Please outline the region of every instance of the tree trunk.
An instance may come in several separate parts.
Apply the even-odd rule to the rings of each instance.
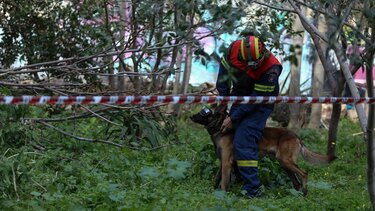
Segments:
[[[324,76],[324,70],[319,59],[316,59],[314,64],[313,83],[313,89],[312,96],[314,97],[318,97],[322,96],[322,91]],[[311,112],[309,124],[308,128],[316,129],[320,128],[320,124],[321,116],[322,105],[320,104],[312,104],[311,107]]]
[[[130,44],[129,43],[129,48],[134,49],[138,48],[137,40],[139,33],[140,30],[138,24],[136,14],[138,3],[136,0],[131,0],[131,3],[127,3],[130,8],[130,14],[127,16],[130,16],[130,21],[129,19],[128,23],[130,30],[129,40]],[[133,64],[133,72],[138,73],[139,71],[139,63],[143,56],[145,52],[142,52],[138,57],[134,52],[131,56],[131,57]],[[136,76],[137,77],[131,77],[129,78],[131,81],[133,85],[135,90],[137,90],[141,89],[141,81],[140,77]],[[130,2],[128,1],[123,1],[126,2]]]
[[[322,63],[319,58],[319,56],[316,51],[316,53],[314,58],[313,75],[313,84],[312,93],[313,97],[318,97],[322,96],[323,89],[324,75],[324,69]],[[311,104],[312,108],[310,117],[309,128],[317,129],[320,128],[321,113],[322,105],[320,104]],[[315,24],[321,32],[325,33],[327,30],[326,24],[323,21],[323,17],[319,15],[315,18]]]
[[[163,12],[164,6],[163,2],[159,2],[158,14],[155,15],[155,29],[156,33],[155,35],[155,39],[157,46],[157,47],[161,47],[162,43],[163,33]],[[150,91],[153,90],[159,90],[160,92],[160,79],[162,75],[156,73],[159,73],[159,67],[161,63],[163,55],[163,51],[161,48],[156,51],[156,59],[155,64],[153,69],[153,73],[155,73],[152,77],[152,81],[150,85],[151,87]]]
[[[299,63],[296,65],[291,64],[291,70],[290,68],[291,73],[290,84],[289,92],[289,96],[293,97],[294,96],[300,96],[300,76],[301,56],[301,52],[295,52],[296,60]],[[301,125],[299,121],[300,119],[300,105],[298,104],[291,104],[290,107],[290,127],[293,128],[300,128]],[[302,50],[303,42],[303,37],[301,36],[294,36],[293,39],[293,45],[296,46],[300,46],[300,50]],[[298,19],[293,26],[293,30],[296,31],[304,31],[304,29],[299,18],[296,19]]]
[[[349,67],[345,54],[343,52],[342,47],[335,43],[334,46],[336,54],[338,57],[339,62],[347,83],[349,87],[351,93],[354,98],[359,98],[360,96],[357,88],[355,84],[350,70]],[[356,104],[355,106],[362,129],[364,133],[365,134],[366,134],[367,128],[367,119],[365,113],[363,104]]]
[[[330,60],[328,48],[328,39],[325,34],[318,31],[315,26],[312,25],[304,16],[298,7],[294,3],[293,1],[288,1],[298,14],[300,18],[305,29],[309,32],[314,43],[319,57],[321,62],[323,66],[330,85],[333,87],[337,87],[337,93],[339,90],[338,88],[339,84],[338,79],[333,76],[337,70],[332,67]],[[340,113],[337,107],[333,106],[333,109],[329,129],[328,145],[327,154],[330,156],[335,156],[335,150],[337,134],[337,130],[338,126]],[[326,17],[325,18],[325,23],[330,29],[334,28],[333,32],[337,31],[337,23],[330,23],[326,20],[332,20]],[[332,30],[327,30],[327,32],[332,32]],[[329,35],[328,37],[334,37]]]
[[[126,29],[126,25],[125,27],[126,22],[124,21],[129,17],[126,17],[126,13],[128,4],[126,1],[121,1],[120,4],[119,15],[121,20],[122,20],[120,25],[122,29],[120,30],[120,34],[119,38],[121,39],[120,42],[120,46],[124,46],[123,47],[126,45],[124,37],[125,37]],[[126,72],[125,61],[124,63],[125,56],[124,54],[120,54],[118,57],[119,67],[119,73],[123,73]],[[118,77],[118,89],[123,92],[126,90],[125,85],[125,79],[126,75],[124,74],[119,74]]]
[[[327,155],[334,157],[336,156],[336,149],[337,133],[340,120],[341,112],[341,104],[336,103],[332,103],[332,113],[330,118],[329,127],[328,137],[327,146]],[[339,73],[337,81],[338,81],[335,87],[331,87],[334,89],[332,90],[333,94],[331,95],[339,97],[342,96],[342,93],[344,89],[345,79],[346,78],[342,77],[341,73]]]
[[[184,94],[186,94],[188,89],[191,72],[192,64],[192,44],[190,43],[189,42],[186,46],[185,64],[184,72],[183,77],[182,85],[182,89],[181,93]]]
[[[368,112],[367,137],[368,164],[368,173],[367,171],[368,179],[368,189],[372,206],[375,211],[375,145],[374,134],[375,112],[375,104],[370,104]],[[373,76],[372,73],[374,58],[375,50],[372,46],[370,55],[367,61],[368,66],[366,69],[366,78],[368,94],[368,97],[375,97],[374,92]],[[371,43],[375,43],[375,24],[373,24],[372,31],[371,39]]]
[[[104,58],[104,59],[107,65],[108,64],[109,64],[107,68],[107,72],[111,75],[108,76],[108,83],[111,91],[113,91],[117,90],[116,81],[114,73],[114,68],[112,64],[113,64],[112,56],[108,56]]]
[[[175,73],[175,79],[174,81],[172,94],[175,95],[179,94],[179,92],[181,89],[181,72],[182,60],[182,56],[180,52],[181,48],[177,53],[176,61],[176,65],[177,69]],[[172,113],[178,114],[180,106],[179,104],[169,104],[168,109],[169,112],[174,112]]]
[[[368,149],[368,190],[370,195],[370,199],[372,204],[373,209],[375,209],[375,182],[374,184],[375,176],[375,151],[374,128],[375,104],[369,104],[368,119],[367,139]],[[368,97],[375,97],[374,94],[373,76],[372,74],[372,65],[370,65],[371,68],[367,68],[366,74],[366,78],[368,87]]]
[[[175,79],[173,87],[173,94],[179,94],[179,90],[181,90],[181,76],[182,60],[182,54],[181,56],[180,50],[177,54],[176,62],[177,70],[175,74]]]
[[[182,94],[186,94],[188,89],[190,79],[192,64],[192,44],[193,43],[189,42],[186,45],[185,65],[181,92]],[[194,38],[193,37],[191,26],[192,27],[194,23],[194,11],[191,11],[191,12],[190,16],[186,17],[186,19],[189,23],[189,25],[187,37],[187,41],[190,41]]]

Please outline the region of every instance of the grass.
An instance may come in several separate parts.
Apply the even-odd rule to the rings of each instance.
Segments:
[[[266,182],[265,195],[262,199],[249,200],[242,197],[240,191],[240,184],[233,184],[231,192],[227,193],[214,189],[212,179],[218,163],[213,151],[213,147],[205,129],[186,120],[179,121],[179,143],[153,151],[137,151],[96,144],[81,143],[61,137],[57,143],[44,152],[32,153],[28,145],[17,149],[1,149],[0,173],[3,177],[0,181],[0,206],[1,210],[310,210],[371,210],[367,188],[366,143],[359,137],[351,134],[361,131],[357,125],[343,119],[340,124],[337,146],[338,159],[329,166],[321,167],[312,166],[300,161],[301,167],[309,172],[309,192],[307,198],[293,190],[291,184],[274,161],[262,160],[261,179]],[[327,130],[305,130],[297,132],[307,146],[314,151],[325,153]],[[47,140],[52,142],[57,140]]]

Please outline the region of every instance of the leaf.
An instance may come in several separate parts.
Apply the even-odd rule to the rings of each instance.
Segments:
[[[160,174],[157,169],[150,167],[146,167],[144,168],[143,168],[139,174],[139,176],[144,177],[148,177],[155,178],[159,176]]]
[[[292,195],[297,196],[302,196],[303,194],[303,193],[294,189],[289,189],[289,191]]]
[[[32,191],[31,194],[32,195],[38,197],[42,195],[41,193],[36,191]]]
[[[315,187],[314,188],[327,190],[332,189],[332,185],[326,182],[320,181],[316,182],[310,182],[307,184],[311,187]]]
[[[218,199],[223,200],[227,195],[227,193],[225,191],[221,190],[215,190],[213,193],[214,196]]]
[[[167,172],[169,177],[171,177],[175,179],[183,179],[185,178],[185,174],[187,171],[187,169],[191,167],[191,163],[186,161],[179,161],[175,159],[172,159],[168,161],[168,167]]]
[[[175,166],[175,168],[183,169],[187,169],[187,168],[191,167],[191,163],[187,161],[179,161],[175,159],[172,159],[168,161],[168,167],[172,167]]]
[[[171,169],[167,169],[167,176],[173,178],[177,180],[184,179],[185,177],[184,172],[183,172],[180,170]]]
[[[112,184],[112,183],[108,185],[108,189],[111,193],[112,192],[118,189],[119,185],[120,184]]]
[[[110,194],[109,197],[112,201],[119,202],[123,201],[125,197],[125,192],[123,191],[113,194]]]
[[[254,205],[250,205],[249,208],[249,210],[254,211],[264,211],[264,209],[260,207]]]

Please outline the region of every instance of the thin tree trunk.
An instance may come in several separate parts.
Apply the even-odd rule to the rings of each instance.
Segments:
[[[304,16],[299,8],[295,4],[293,1],[288,1],[298,14],[300,18],[305,29],[309,32],[314,43],[319,57],[321,61],[325,71],[325,73],[328,78],[329,84],[333,87],[339,87],[339,82],[333,76],[336,70],[332,66],[330,62],[329,57],[328,44],[327,43],[329,40],[326,35],[318,31],[315,26],[312,25]],[[340,113],[338,109],[333,104],[333,109],[329,129],[329,134],[327,143],[328,143],[327,151],[327,155],[331,156],[335,156],[335,150],[337,134],[337,130],[338,126]],[[325,16],[325,24],[331,28],[336,25],[336,27],[333,31],[335,32],[337,29],[337,24],[332,24],[334,23],[329,24],[327,20],[331,20]],[[333,30],[327,30],[328,32]],[[328,37],[334,37],[333,35]],[[339,89],[336,90],[339,91]]]
[[[322,96],[322,91],[324,76],[324,70],[319,59],[315,59],[314,67],[313,80],[313,91],[312,93],[313,97],[317,97]],[[311,128],[316,129],[320,128],[320,124],[321,116],[322,105],[320,104],[312,104],[309,125],[308,127]]]
[[[176,51],[176,66],[175,77],[173,85],[173,89],[172,93],[173,95],[177,95],[181,89],[180,86],[181,76],[182,56],[181,51],[183,50],[179,47],[175,49]],[[177,32],[181,19],[182,16],[181,13],[178,8],[177,4],[174,4],[174,28],[177,34]],[[169,112],[174,112],[172,113],[178,114],[179,110],[179,105],[177,104],[169,104],[168,109]],[[177,38],[175,43],[179,43],[181,39]],[[172,65],[171,68],[173,68]]]
[[[289,96],[300,96],[300,74],[301,60],[302,62],[301,56],[301,52],[295,52],[296,59],[298,63],[299,64],[295,65],[291,64],[291,76],[290,81]],[[301,125],[299,121],[300,119],[300,105],[298,104],[291,104],[290,107],[290,127],[293,128],[300,128]],[[293,45],[296,46],[300,46],[301,51],[302,50],[303,42],[303,37],[298,36],[294,36],[293,39]],[[304,29],[299,18],[298,17],[296,21],[294,25],[293,23],[293,30],[296,31],[304,31]]]
[[[126,28],[125,24],[126,24],[125,20],[127,19],[126,14],[127,6],[127,2],[125,1],[121,1],[120,4],[119,14],[120,18],[120,25],[122,29],[120,30],[120,34],[119,38],[121,39],[120,41],[120,45],[123,46],[125,46],[125,38]],[[125,79],[126,75],[124,74],[120,74],[118,77],[119,86],[118,87],[119,90],[124,92],[126,88],[125,87]],[[119,60],[119,73],[122,72],[126,72],[126,69],[124,61],[125,57],[125,55],[124,54],[120,54],[118,58]]]
[[[158,14],[155,15],[155,22],[154,20],[155,26],[155,32],[156,30],[155,36],[155,40],[158,47],[158,45],[162,45],[163,31],[163,12],[164,6],[163,2],[159,2],[158,5],[161,8],[158,8]],[[161,48],[156,51],[156,59],[155,64],[153,69],[153,73],[158,73],[159,71],[159,67],[161,63],[163,55],[163,51]],[[152,76],[152,81],[150,85],[151,86],[151,90],[160,90],[158,86],[160,86],[160,81],[161,75],[156,74]]]
[[[374,134],[375,112],[375,104],[370,104],[368,112],[367,137],[368,162],[368,173],[367,171],[368,179],[368,189],[372,206],[375,211],[375,145]],[[368,66],[366,70],[366,78],[368,94],[368,97],[375,97],[374,93],[373,74],[372,72],[374,59],[375,49],[372,47],[370,55],[367,61]],[[375,43],[375,24],[373,24],[372,31],[371,39],[371,43]]]
[[[173,94],[179,94],[180,86],[181,88],[181,76],[182,60],[182,56],[180,52],[180,50],[177,54],[176,64],[177,70],[175,74],[175,79],[173,87]]]
[[[182,89],[181,93],[184,94],[186,94],[188,89],[191,72],[192,62],[192,44],[190,43],[189,42],[186,46],[185,64],[184,72],[183,76]]]
[[[188,89],[190,79],[192,64],[192,44],[193,43],[189,42],[186,45],[185,65],[181,92],[182,94],[186,94]],[[186,17],[186,19],[189,23],[190,27],[188,28],[188,32],[187,39],[188,41],[192,40],[193,39],[193,35],[191,30],[191,26],[193,26],[194,22],[194,11],[191,11],[191,12],[190,16]]]
[[[327,155],[334,157],[336,156],[336,149],[337,133],[340,120],[341,112],[341,104],[336,103],[332,103],[332,113],[330,118],[328,135],[327,148]],[[336,85],[332,87],[332,95],[338,97],[342,96],[342,93],[344,89],[345,82],[345,78],[342,76],[341,72],[338,72]],[[330,69],[331,71],[335,68],[331,67]]]
[[[369,104],[368,119],[367,139],[368,149],[368,190],[370,195],[370,199],[372,204],[373,209],[375,209],[375,155],[375,151],[374,128],[375,104]],[[368,97],[374,97],[374,90],[373,79],[372,70],[372,65],[370,65],[371,68],[367,68],[366,74],[366,78],[368,87]]]
[[[312,93],[313,97],[317,97],[322,96],[323,88],[324,74],[324,70],[321,60],[320,62],[319,56],[316,51],[314,58],[313,75],[313,86]],[[320,104],[312,104],[309,126],[308,127],[310,128],[317,129],[320,127],[321,113],[322,105]],[[323,21],[323,17],[318,14],[315,18],[315,24],[319,30],[320,31],[324,33],[328,30],[327,29],[326,25]]]
[[[179,94],[181,81],[181,72],[182,60],[182,56],[180,52],[181,48],[177,53],[176,61],[176,65],[177,69],[175,75],[175,79],[174,81],[172,94],[175,95]],[[172,112],[178,114],[180,106],[179,104],[169,104],[168,109],[169,112]]]
[[[135,49],[139,47],[137,43],[137,39],[139,35],[140,31],[137,20],[136,16],[136,12],[138,4],[139,3],[135,0],[131,0],[131,2],[127,3],[130,8],[130,12],[128,13],[132,13],[128,15],[130,18],[129,24],[130,32],[130,37],[129,39],[131,43],[130,44],[129,48]],[[138,73],[139,71],[139,63],[141,59],[145,52],[142,52],[139,56],[133,53],[131,57],[133,64],[133,72]],[[135,90],[139,90],[141,87],[141,81],[140,77],[130,77],[130,81],[131,80]],[[125,1],[123,2],[127,2],[129,1]]]
[[[113,60],[112,56],[106,56],[104,59],[105,63],[109,65],[106,67],[107,73],[111,74],[108,77],[108,83],[111,90],[115,90],[117,89],[116,84],[114,73],[114,68],[112,64],[113,62]],[[110,19],[107,5],[105,3],[105,7],[106,15],[104,21],[106,28],[109,29],[110,27],[110,23],[109,19]],[[112,36],[109,31],[108,32],[109,36]]]
[[[108,82],[110,89],[111,90],[113,91],[117,90],[116,82],[114,72],[114,68],[112,64],[113,60],[112,62],[112,56],[108,56],[104,58],[107,64],[109,64],[107,68],[107,72],[111,75],[108,76]]]
[[[353,77],[349,68],[349,65],[341,47],[336,42],[334,45],[336,54],[338,57],[339,62],[347,83],[349,87],[351,93],[354,98],[359,98],[360,96],[358,90],[358,89],[355,84],[354,81]],[[365,134],[366,134],[367,128],[367,120],[363,104],[356,104],[355,107],[356,108],[361,127],[364,133]]]

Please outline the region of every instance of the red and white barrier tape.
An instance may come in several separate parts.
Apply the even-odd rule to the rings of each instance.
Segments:
[[[160,103],[169,104],[211,104],[216,103],[227,104],[231,103],[236,104],[267,104],[288,103],[301,104],[324,103],[330,103],[353,104],[362,103],[371,104],[375,103],[375,98],[367,98],[327,97],[288,97],[284,96],[270,97],[257,96],[259,97],[245,96],[164,96],[161,95],[157,96],[0,96],[0,104],[11,105],[25,104],[34,105],[40,105],[49,104],[53,105],[58,104],[119,104],[123,105],[128,104],[140,105],[147,104],[149,105],[154,104],[162,104]]]

